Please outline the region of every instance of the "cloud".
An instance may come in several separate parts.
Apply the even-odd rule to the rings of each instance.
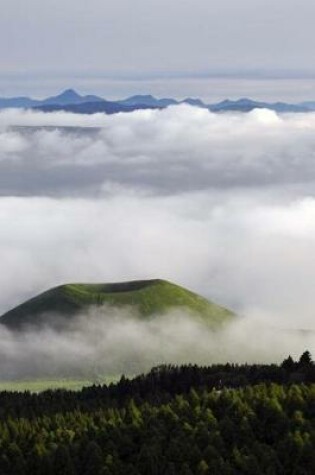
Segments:
[[[215,114],[183,105],[161,111],[141,111],[130,114],[84,116],[61,113],[47,114],[24,111],[0,112],[0,247],[0,313],[49,287],[67,282],[103,282],[150,278],[165,278],[187,287],[248,317],[248,324],[233,329],[248,337],[251,327],[265,322],[266,329],[314,329],[315,231],[314,162],[315,114],[281,115],[262,110],[244,114]],[[248,354],[252,354],[252,339],[245,338],[248,344]]]
[[[84,116],[60,112],[48,114],[37,112],[12,110],[0,112],[0,187],[2,195],[95,196],[102,194],[110,186],[115,185],[157,194],[169,194],[205,190],[210,188],[223,189],[238,187],[296,186],[313,183],[315,178],[314,154],[315,146],[315,114],[285,115],[280,116],[269,110],[255,110],[248,114],[213,114],[206,110],[185,106],[175,106],[162,111],[139,111],[128,114]]]
[[[315,334],[283,331],[268,327],[257,319],[243,319],[215,333],[182,310],[156,316],[150,320],[145,321],[136,316],[136,312],[106,307],[100,308],[91,308],[84,314],[78,315],[68,328],[60,332],[46,326],[38,330],[30,329],[21,333],[11,332],[0,326],[0,374],[2,379],[79,376],[85,378],[97,378],[105,375],[134,374],[147,371],[153,366],[161,364],[184,364],[193,363],[207,365],[211,363],[223,363],[230,361],[242,363],[280,362],[290,354],[297,358],[306,348],[313,348],[315,341]]]
[[[103,199],[2,198],[0,210],[1,233],[0,238],[0,255],[2,270],[0,277],[0,307],[3,311],[42,290],[64,282],[101,282],[160,277],[178,282],[244,314],[257,313],[264,314],[267,322],[280,327],[314,328],[314,280],[315,200],[311,198],[280,203],[247,194],[210,196],[206,193],[159,197],[127,193],[120,191]]]

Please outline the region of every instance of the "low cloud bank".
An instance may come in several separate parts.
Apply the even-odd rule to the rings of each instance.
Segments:
[[[48,113],[14,110],[0,112],[0,195],[37,196],[99,196],[107,193],[110,186],[125,187],[151,194],[163,195],[211,189],[222,190],[239,187],[298,186],[313,183],[315,179],[314,151],[315,147],[315,113],[278,115],[270,110],[255,110],[247,114],[217,114],[191,106],[181,105],[162,110],[150,110],[107,116],[103,114],[88,116],[62,112]]]
[[[315,343],[315,333],[309,333],[281,330],[266,326],[264,322],[251,318],[237,319],[223,329],[214,332],[183,311],[176,311],[145,321],[126,310],[104,307],[100,308],[91,308],[89,312],[76,318],[69,327],[61,332],[51,328],[29,329],[19,334],[0,327],[0,379],[79,376],[97,379],[105,375],[134,374],[148,370],[153,366],[165,363],[181,364],[192,363],[207,365],[214,363],[236,362],[243,363],[280,362],[289,354],[296,357],[308,348],[313,348]]]
[[[217,196],[204,193],[161,198],[121,193],[103,200],[61,200],[37,198],[27,199],[8,198],[1,200],[0,213],[1,230],[0,237],[0,259],[1,263],[0,284],[0,305],[1,313],[44,290],[59,284],[71,282],[116,282],[135,279],[164,278],[189,288],[241,314],[262,314],[269,324],[285,328],[314,329],[315,231],[315,199],[311,198],[278,201],[271,196],[263,197],[245,194]]]
[[[247,114],[213,114],[208,111],[187,106],[180,106],[161,111],[140,111],[129,114],[83,116],[63,113],[48,114],[26,111],[0,111],[0,289],[0,314],[38,293],[56,285],[69,282],[108,282],[152,278],[168,279],[193,290],[248,317],[248,324],[257,325],[256,316],[269,328],[299,329],[315,329],[314,310],[315,252],[315,114],[278,115],[270,111],[257,110]],[[240,327],[248,341],[249,326]]]

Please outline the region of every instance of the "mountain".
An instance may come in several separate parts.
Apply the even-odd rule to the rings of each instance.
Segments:
[[[2,98],[0,98],[0,109],[13,108],[25,108],[25,109],[34,107],[38,105],[41,102],[27,97],[21,96],[23,97]]]
[[[49,97],[45,99],[41,100],[36,100],[28,97],[24,97],[0,98],[0,109],[11,108],[35,108],[43,106],[50,106],[54,105],[63,106],[70,104],[96,103],[105,101],[102,98],[94,95],[90,95],[82,96],[72,89],[67,89],[60,94],[56,96]]]
[[[179,103],[175,100],[170,98],[166,98],[158,99],[151,95],[135,95],[123,100],[117,101],[121,104],[131,106],[136,106],[143,105],[156,108],[158,107],[162,107],[162,108],[177,104]]]
[[[171,98],[164,98],[158,99],[151,95],[135,95],[123,100],[117,101],[121,104],[135,106],[144,105],[156,108],[165,108],[171,105],[186,104],[203,108],[207,107],[200,99],[196,98],[187,98],[181,101],[176,100]]]
[[[180,102],[182,103],[202,108],[207,108],[208,106],[203,103],[200,99],[196,98],[187,98]]]
[[[272,103],[256,101],[246,98],[242,98],[234,101],[228,99],[218,103],[213,104],[208,106],[209,110],[213,112],[224,112],[231,111],[244,112],[248,112],[254,109],[263,109],[261,108],[272,110],[276,112],[282,113],[287,112],[308,112],[312,109],[302,104],[289,104],[281,102]]]
[[[48,324],[54,327],[63,327],[74,315],[87,309],[91,306],[107,304],[111,306],[130,308],[138,312],[140,318],[148,318],[178,308],[185,308],[198,319],[211,326],[215,326],[232,318],[234,314],[229,310],[209,301],[195,293],[180,286],[164,280],[155,279],[153,280],[144,280],[119,283],[95,284],[66,284],[51,289],[25,302],[6,313],[0,319],[0,323],[13,330],[22,328],[26,326],[39,326],[43,324]]]
[[[315,101],[306,101],[299,104],[304,107],[305,107],[310,110],[315,110]]]
[[[177,101],[173,99],[167,98],[158,99],[151,95],[137,95],[126,99],[114,102],[110,101],[95,102],[69,103],[64,105],[60,104],[42,104],[34,107],[43,111],[49,112],[61,110],[74,113],[91,114],[99,112],[110,114],[121,112],[131,112],[135,110],[148,109],[163,109],[173,105],[186,104],[196,107],[205,108],[212,112],[220,113],[227,112],[249,112],[255,109],[266,109],[274,111],[278,113],[298,113],[315,111],[315,103],[310,101],[306,103],[296,104],[290,104],[282,102],[276,102],[272,103],[257,101],[247,98],[242,98],[234,101],[229,99],[213,104],[207,105],[197,98],[187,98],[181,101]]]
[[[45,112],[63,111],[68,112],[82,114],[93,114],[98,113],[113,114],[121,112],[132,112],[136,110],[151,109],[155,109],[160,107],[149,106],[141,104],[135,105],[125,105],[118,102],[113,102],[104,100],[97,102],[86,102],[82,103],[61,105],[62,104],[46,104],[37,106],[32,109],[39,110]]]
[[[196,107],[205,108],[213,112],[248,112],[254,109],[261,108],[272,110],[278,113],[298,113],[315,111],[315,101],[305,101],[300,103],[294,104],[282,102],[272,102],[256,101],[249,98],[241,98],[237,100],[233,100],[227,99],[217,103],[210,104],[206,104],[198,98],[187,98],[179,101],[172,98],[157,98],[151,95],[135,95],[122,100],[112,101],[108,101],[96,95],[88,95],[82,96],[72,89],[67,89],[58,95],[49,97],[42,100],[37,100],[23,96],[19,97],[5,98],[0,98],[0,109],[11,108],[16,108],[37,109],[45,112],[62,111],[85,114],[102,113],[111,114],[119,112],[131,112],[135,110],[150,109],[162,109],[173,105],[186,104]]]
[[[78,94],[75,90],[71,89],[67,89],[59,95],[50,97],[42,101],[39,105],[43,106],[52,105],[62,105],[60,106],[71,104],[77,104],[97,102],[102,102],[105,100],[97,96],[92,95],[82,96]]]

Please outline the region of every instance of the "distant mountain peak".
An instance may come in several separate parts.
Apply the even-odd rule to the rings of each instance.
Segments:
[[[75,91],[76,90],[70,88],[65,90],[61,93],[60,93],[59,97],[65,96],[73,98],[75,97],[80,98],[83,97]]]
[[[189,105],[203,108],[208,107],[198,98],[197,98],[188,97],[181,102]]]
[[[87,102],[101,102],[104,100],[99,97],[90,95],[86,96],[83,96],[73,89],[69,88],[60,93],[59,95],[50,97],[42,101],[41,105],[60,105],[77,104],[81,104]]]
[[[158,108],[163,107],[161,108],[167,107],[170,105],[178,104],[179,103],[175,100],[171,98],[164,98],[158,99],[154,97],[154,96],[150,94],[145,94],[147,95],[136,95],[129,97],[126,99],[119,101],[120,104],[129,105],[127,106],[142,105]]]
[[[138,95],[134,95],[129,98],[130,99],[136,99],[153,100],[157,100],[153,95],[149,94],[140,94]]]
[[[163,109],[173,105],[182,104],[187,104],[197,107],[207,109],[213,112],[248,112],[254,109],[265,108],[279,113],[296,112],[308,112],[315,111],[315,101],[306,101],[294,104],[282,102],[267,102],[255,100],[247,97],[242,97],[238,99],[226,99],[220,102],[211,104],[207,104],[198,98],[191,97],[181,100],[177,100],[167,97],[158,98],[150,94],[139,94],[131,96],[121,100],[109,101],[95,95],[80,95],[74,88],[68,88],[57,95],[41,100],[29,98],[24,96],[7,98],[0,97],[0,109],[12,108],[37,109],[47,112],[58,111],[63,110],[69,112],[86,114],[101,113],[111,114],[121,112],[130,112],[135,110],[150,109]]]

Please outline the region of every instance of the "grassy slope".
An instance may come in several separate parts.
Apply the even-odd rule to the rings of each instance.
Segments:
[[[76,391],[80,390],[84,387],[92,386],[94,384],[108,384],[118,382],[121,376],[117,375],[118,376],[112,376],[104,377],[96,379],[78,379],[72,378],[48,379],[20,380],[4,381],[0,381],[0,391],[6,391],[21,392],[28,391],[36,393],[50,389],[64,389]]]
[[[93,383],[87,380],[64,379],[46,380],[36,379],[34,380],[29,380],[7,381],[0,381],[0,391],[7,391],[20,392],[29,391],[35,393],[43,391],[50,389],[58,389],[79,390],[87,386],[91,386]]]
[[[113,284],[68,284],[51,289],[8,312],[2,317],[1,322],[11,327],[17,327],[25,323],[36,324],[41,315],[50,312],[58,314],[72,315],[92,305],[108,304],[116,307],[129,306],[136,308],[142,318],[163,313],[173,308],[184,307],[209,324],[214,325],[229,319],[233,316],[232,312],[211,302],[196,294],[184,288],[164,280],[147,280]]]

